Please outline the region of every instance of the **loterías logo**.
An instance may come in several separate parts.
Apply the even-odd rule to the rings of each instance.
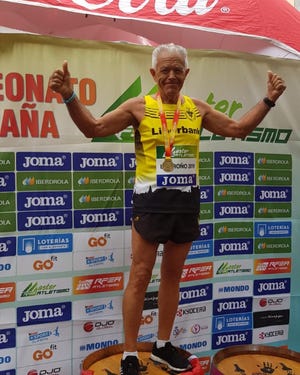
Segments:
[[[132,0],[108,0],[104,1],[100,0],[99,1],[93,0],[72,0],[73,3],[91,11],[106,10],[111,14],[133,14],[145,10],[150,2],[150,0],[146,0],[137,2]],[[153,0],[154,5],[153,10],[156,14],[161,16],[170,14],[174,12],[180,15],[185,16],[194,13],[197,15],[202,15],[211,11],[218,4],[219,0],[197,0],[190,6],[186,0],[176,0],[172,6],[169,5],[167,0]],[[149,6],[147,10],[149,13]]]

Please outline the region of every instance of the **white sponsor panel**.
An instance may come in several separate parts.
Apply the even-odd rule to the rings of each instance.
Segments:
[[[183,338],[190,338],[203,335],[206,335],[211,332],[212,321],[212,317],[201,318],[203,319],[191,320],[188,319],[175,323],[171,334],[172,340],[172,341],[175,340]]]
[[[72,344],[73,348],[73,358],[81,358],[83,355],[86,356],[92,352],[109,347],[110,346],[122,343],[123,341],[123,336],[121,333],[113,336],[109,335],[98,336],[86,338],[82,338],[73,340]],[[69,342],[69,346],[71,346],[70,344]]]
[[[73,247],[74,252],[87,251],[85,250],[102,249],[106,250],[113,249],[119,249],[123,248],[124,244],[124,235],[123,231],[119,231],[107,231],[99,232],[101,231],[90,232],[74,233],[74,249]]]
[[[71,340],[72,334],[72,324],[70,320],[66,322],[59,322],[37,325],[33,325],[18,327],[17,342],[17,347],[31,345],[38,345],[48,343],[56,343],[60,341]]]
[[[245,280],[239,280],[235,281],[226,281],[215,283],[213,285],[213,298],[216,299],[230,298],[239,297],[252,296],[253,294],[253,281]]]
[[[253,329],[253,341],[252,339],[253,344],[260,344],[262,345],[287,340],[288,338],[289,325],[279,325],[275,326],[264,327]]]
[[[211,335],[204,335],[202,336],[194,337],[178,339],[173,341],[173,345],[174,345],[183,349],[192,354],[209,351],[211,348]]]
[[[253,273],[253,260],[249,259],[243,260],[237,259],[235,260],[229,260],[215,261],[214,264],[214,277],[222,277],[226,276],[231,277],[238,277],[246,275],[252,275]]]
[[[0,311],[0,325],[4,324],[5,325],[7,326],[11,324],[16,324],[16,309],[14,308],[3,308],[3,306],[1,306]]]
[[[13,276],[17,275],[16,274],[16,257],[0,257],[0,277]]]
[[[282,295],[268,295],[270,296],[265,296],[253,297],[253,312],[261,311],[278,310],[283,310],[290,309],[290,296]]]
[[[72,271],[72,253],[57,253],[55,254],[25,255],[27,256],[17,257],[17,267],[19,275],[27,275],[34,274],[38,275],[58,272],[65,272]]]
[[[79,320],[96,319],[101,319],[105,316],[105,319],[110,318],[116,319],[121,318],[122,314],[121,312],[122,308],[122,296],[116,296],[112,297],[88,299],[73,302],[73,306],[72,317],[73,321]]]
[[[64,361],[71,358],[71,347],[69,339],[68,341],[63,341],[50,344],[51,343],[40,345],[21,347],[17,349],[17,357],[22,359],[22,365],[27,366],[33,365],[33,366],[37,365],[52,364],[60,361]]]
[[[124,248],[131,248],[131,229],[129,230],[125,230],[123,231],[124,239]]]
[[[64,375],[70,373],[70,368],[71,368],[70,364],[71,362],[70,360],[68,361],[61,361],[53,363],[46,363],[42,365],[39,365],[35,364],[30,366],[24,367],[18,367],[17,370],[17,374],[22,374],[27,375],[31,374],[31,370],[33,374],[41,375],[43,374]],[[79,374],[79,369],[78,371],[73,373]]]
[[[123,332],[123,322],[121,318],[114,319],[113,317],[109,317],[106,319],[101,319],[85,320],[77,321],[73,322],[73,338],[77,339],[79,338],[83,338],[96,336],[101,337],[104,335],[111,335],[112,338],[117,334]]]
[[[76,271],[83,270],[100,269],[104,269],[116,267],[123,267],[123,249],[110,250],[108,249],[102,250],[98,249],[92,250],[88,250],[84,252],[80,252],[74,253],[73,262],[75,272]]]
[[[14,368],[16,367],[16,349],[14,348],[10,349],[4,349],[0,350],[0,371],[2,371]]]
[[[212,316],[212,301],[205,301],[205,302],[189,304],[187,305],[181,305],[178,307],[175,319],[175,324],[191,319],[192,320],[196,318],[200,320],[199,321],[206,317],[211,316]]]
[[[142,315],[141,322],[139,330],[140,333],[144,335],[145,331],[150,331],[157,328],[158,326],[158,310],[156,309],[154,310],[145,310]]]
[[[22,281],[17,283],[17,299],[18,301],[43,299],[50,298],[66,297],[72,295],[72,278],[62,278],[54,279],[43,279],[27,281]]]

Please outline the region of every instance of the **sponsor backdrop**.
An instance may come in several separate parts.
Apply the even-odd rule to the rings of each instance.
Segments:
[[[155,88],[149,72],[152,48],[118,44],[84,42],[25,35],[0,35],[0,213],[0,375],[27,374],[79,374],[81,361],[91,352],[123,341],[121,310],[122,294],[127,281],[131,257],[130,244],[131,203],[135,164],[132,128],[102,140],[85,138],[74,126],[60,97],[47,88],[49,74],[67,58],[76,93],[96,116],[110,110],[129,97],[147,94]],[[183,270],[179,306],[172,337],[175,344],[199,356],[204,368],[208,372],[212,355],[224,347],[240,344],[284,345],[299,352],[299,327],[295,322],[300,313],[299,290],[299,204],[297,197],[300,174],[298,168],[300,156],[298,81],[300,67],[297,61],[210,51],[194,51],[189,52],[191,71],[183,91],[189,95],[202,98],[215,108],[237,119],[266,94],[267,70],[273,70],[283,75],[289,88],[260,126],[243,140],[227,139],[202,131],[200,153],[201,212],[200,237],[194,242]],[[156,338],[157,320],[157,290],[160,278],[159,266],[163,249],[159,248],[157,261],[145,300],[139,341],[152,341]],[[175,182],[172,176],[165,182],[171,185]],[[186,168],[184,161],[177,168]]]

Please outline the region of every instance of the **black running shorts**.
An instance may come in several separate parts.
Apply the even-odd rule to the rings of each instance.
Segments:
[[[190,213],[142,213],[140,214],[135,214],[132,219],[134,227],[139,234],[146,240],[152,243],[165,243],[170,240],[176,243],[184,243],[196,240],[200,236],[199,227],[199,219],[198,214]]]

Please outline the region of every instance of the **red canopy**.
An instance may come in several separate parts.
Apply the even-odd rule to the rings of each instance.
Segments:
[[[250,0],[246,1],[224,0],[105,0],[16,0],[0,0],[0,25],[10,28],[46,35],[50,35],[107,41],[124,41],[141,44],[149,44],[153,45],[172,41],[183,45],[188,48],[232,50],[236,51],[274,55],[281,57],[299,58],[300,46],[300,12],[293,7],[285,0]]]

